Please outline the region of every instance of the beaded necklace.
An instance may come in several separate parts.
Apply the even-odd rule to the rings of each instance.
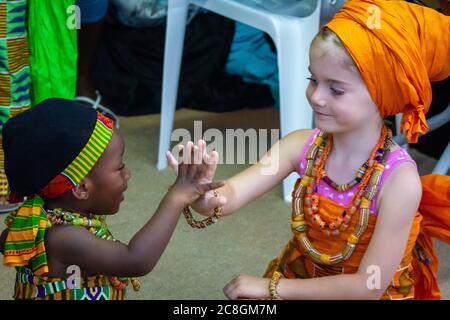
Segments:
[[[327,235],[337,235],[342,231],[346,229],[350,221],[352,216],[356,211],[362,200],[364,189],[367,185],[370,174],[373,170],[374,166],[372,166],[372,169],[368,168],[360,180],[362,182],[354,193],[349,206],[332,223],[325,223],[319,213],[319,196],[317,192],[317,187],[319,184],[321,178],[325,173],[324,169],[325,163],[331,149],[332,143],[332,136],[330,136],[324,151],[323,146],[319,146],[318,156],[312,173],[315,177],[314,186],[314,192],[312,192],[313,188],[307,189],[307,194],[305,198],[305,203],[309,207],[306,212],[311,216],[313,221],[318,225],[321,231]],[[382,130],[381,136],[377,144],[371,153],[367,163],[375,163],[375,160],[380,162],[384,154],[385,154],[383,146],[386,140],[387,132],[386,130]]]
[[[336,220],[327,224],[319,214],[319,198],[317,186],[324,174],[324,166],[332,144],[332,137],[323,132],[319,133],[306,154],[307,163],[304,175],[298,182],[298,187],[294,195],[293,206],[295,214],[291,227],[293,232],[304,252],[308,254],[315,262],[330,265],[336,265],[350,258],[361,236],[367,228],[369,217],[369,207],[376,193],[384,167],[383,163],[387,156],[392,143],[392,133],[383,126],[380,138],[367,162],[368,166],[355,193],[349,205]],[[339,253],[332,255],[321,253],[312,245],[307,236],[308,225],[305,219],[305,213],[313,223],[317,224],[325,235],[337,235],[347,228],[352,217],[358,211],[360,216],[358,222],[348,239],[345,248]]]
[[[90,214],[87,216],[81,216],[80,214],[64,211],[60,208],[51,210],[46,208],[47,217],[48,217],[47,227],[54,225],[69,225],[80,226],[86,228],[98,238],[113,241],[119,241],[113,237],[106,223],[106,215],[96,215]],[[138,291],[140,288],[140,282],[138,278],[134,277],[129,278],[127,277],[108,277],[111,284],[116,288],[122,290],[126,288],[129,283],[131,283],[134,291]]]
[[[354,179],[350,182],[345,184],[338,184],[333,181],[329,178],[325,169],[323,171],[323,175],[322,179],[330,186],[334,189],[339,192],[343,192],[351,189],[352,188],[362,180],[362,178],[369,167],[369,160],[368,160],[359,168]]]

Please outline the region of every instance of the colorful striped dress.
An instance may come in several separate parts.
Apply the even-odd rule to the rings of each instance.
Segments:
[[[67,23],[72,17],[68,10],[74,5],[75,0],[46,1],[42,0],[0,0],[0,136],[4,125],[6,121],[47,98],[56,97],[73,99],[75,94],[77,71],[77,29],[69,28]],[[9,189],[4,169],[4,153],[0,143],[0,197],[8,197]]]
[[[94,276],[81,279],[78,288],[71,279],[65,279],[53,278],[42,276],[36,276],[29,268],[23,267],[18,267],[17,270],[14,294],[13,298],[17,300],[25,299],[38,300],[124,300],[127,289],[119,289],[113,286],[108,277],[104,276]]]
[[[48,269],[44,241],[45,230],[53,226],[61,224],[60,219],[49,216],[41,212],[41,214],[36,214],[32,217],[36,224],[30,228],[22,223],[26,217],[22,214],[11,213],[5,220],[10,233],[20,233],[23,235],[22,239],[27,239],[27,229],[32,229],[31,231],[36,233],[39,239],[29,253],[33,257],[27,266],[20,266],[16,267],[16,278],[13,299],[65,300],[123,300],[125,296],[127,284],[131,283],[136,291],[139,290],[139,284],[136,284],[135,279],[110,277],[99,275],[77,278],[77,274],[68,272],[68,277],[64,279],[45,276]],[[77,216],[77,219],[88,222],[79,227],[84,227],[95,234],[98,238],[115,241],[106,224],[106,216],[96,216],[103,223],[98,227],[86,218],[81,218]],[[15,251],[6,252],[10,248],[20,249],[22,244],[25,244],[25,240],[17,241],[5,241],[5,254],[10,255],[14,255]],[[28,206],[26,202],[21,212],[42,211]]]
[[[26,24],[27,0],[0,0],[0,135],[4,123],[9,119],[30,107],[30,77],[29,54]],[[4,171],[4,153],[0,144],[0,197],[5,197],[8,193],[7,181]]]

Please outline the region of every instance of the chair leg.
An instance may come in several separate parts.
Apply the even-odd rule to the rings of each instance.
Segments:
[[[280,89],[280,120],[281,136],[283,137],[289,133],[298,129],[311,129],[313,124],[312,110],[310,107],[306,97],[306,91],[308,84],[308,54],[310,44],[319,26],[319,20],[317,15],[316,20],[311,19],[310,25],[302,25],[301,27],[293,29],[286,26],[286,29],[280,28],[278,35],[277,43]],[[291,195],[295,182],[298,177],[297,173],[291,173],[283,182],[283,197],[285,201],[291,202]]]
[[[435,174],[439,174],[446,175],[450,168],[450,143],[449,143],[442,154],[433,170],[434,175]]]
[[[168,0],[168,8],[165,43],[163,75],[160,129],[160,134],[158,152],[157,167],[158,171],[167,168],[167,161],[165,157],[165,152],[170,149],[171,135],[172,132],[176,107],[179,79],[183,52],[184,39],[189,2],[188,0]]]

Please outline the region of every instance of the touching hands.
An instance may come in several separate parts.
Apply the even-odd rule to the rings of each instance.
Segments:
[[[214,150],[210,155],[206,151],[206,143],[200,139],[198,146],[189,141],[185,148],[180,145],[179,149],[178,160],[168,151],[166,155],[169,165],[177,175],[177,179],[171,189],[179,197],[183,197],[183,201],[187,204],[192,205],[194,209],[200,213],[206,213],[210,211],[214,208],[223,205],[227,200],[223,197],[214,197],[213,190],[221,187],[225,185],[224,181],[213,182],[213,180],[218,160],[218,154]]]
[[[212,212],[214,208],[222,206],[226,203],[226,198],[222,196],[215,197],[212,190],[219,188],[225,185],[224,181],[214,182],[213,181],[219,157],[218,152],[212,151],[209,155],[206,151],[206,142],[200,139],[197,146],[189,141],[186,146],[179,145],[179,155],[174,155],[169,151],[166,152],[166,157],[169,165],[177,176],[177,183],[183,185],[186,183],[195,184],[194,192],[189,197],[188,204],[197,212],[204,215],[208,215]]]

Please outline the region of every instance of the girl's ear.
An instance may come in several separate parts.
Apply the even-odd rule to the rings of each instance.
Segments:
[[[93,190],[93,185],[92,180],[87,177],[85,177],[78,185],[71,189],[72,195],[78,200],[88,200]]]

